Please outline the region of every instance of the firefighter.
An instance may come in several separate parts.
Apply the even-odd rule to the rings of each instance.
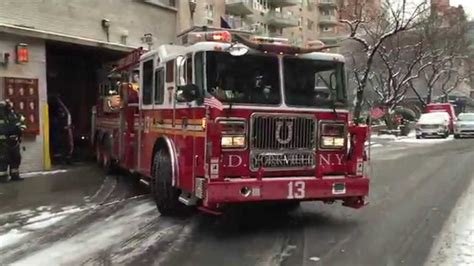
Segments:
[[[8,173],[13,181],[17,181],[24,180],[20,177],[19,168],[21,161],[20,144],[23,131],[26,130],[25,119],[22,115],[15,112],[11,103],[7,100],[0,103],[0,123],[4,126],[0,127],[4,129],[0,131],[0,180],[8,181]],[[7,171],[9,167],[9,174]]]

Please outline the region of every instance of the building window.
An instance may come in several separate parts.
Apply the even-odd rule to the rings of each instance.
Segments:
[[[164,70],[162,67],[155,72],[155,104],[163,104],[165,85],[165,79]]]
[[[314,22],[308,19],[307,22],[307,26],[308,30],[313,30],[314,26]]]
[[[208,19],[212,19],[214,16],[214,8],[212,4],[207,4],[206,7],[206,16]]]
[[[143,94],[142,95],[142,104],[144,105],[148,105],[152,104],[153,92],[153,60],[149,60],[143,63],[143,71],[142,69],[143,76],[142,80],[143,84],[141,89]]]
[[[323,10],[322,13],[322,15],[327,16],[335,15],[333,14],[335,13],[331,10]]]

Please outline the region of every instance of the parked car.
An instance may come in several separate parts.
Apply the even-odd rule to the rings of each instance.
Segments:
[[[449,103],[431,103],[426,105],[424,112],[426,113],[441,112],[445,112],[449,114],[449,119],[450,117],[449,124],[449,132],[452,133],[454,132],[454,124],[457,118],[456,119],[456,114],[453,105]]]
[[[416,138],[418,139],[426,137],[434,137],[432,136],[448,138],[450,132],[449,128],[450,120],[450,115],[446,112],[434,112],[432,113],[425,113],[421,115],[416,125]]]
[[[468,137],[474,137],[474,113],[460,113],[455,124],[454,131],[454,136],[455,138]]]

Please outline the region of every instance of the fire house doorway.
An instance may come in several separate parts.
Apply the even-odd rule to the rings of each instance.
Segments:
[[[50,147],[52,162],[55,163],[73,160],[85,160],[89,154],[88,145],[91,121],[91,109],[97,99],[98,85],[100,81],[104,79],[111,63],[123,56],[124,52],[113,51],[106,49],[54,42],[47,42],[46,47],[47,75],[47,85],[50,127]]]

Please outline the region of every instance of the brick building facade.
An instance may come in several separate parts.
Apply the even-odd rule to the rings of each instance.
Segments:
[[[32,104],[36,109],[39,131],[35,134],[26,135],[22,144],[23,161],[21,171],[35,171],[44,169],[47,158],[45,143],[50,141],[44,136],[44,121],[48,95],[52,92],[62,94],[72,113],[74,126],[83,125],[82,131],[87,128],[90,114],[90,106],[94,103],[98,72],[101,65],[117,58],[137,47],[142,46],[146,48],[175,41],[177,9],[173,0],[45,0],[41,1],[21,0],[1,0],[0,5],[0,99],[16,96],[5,95],[10,80],[24,80],[37,82],[38,96]],[[20,44],[27,48],[29,61],[17,64],[17,48]],[[151,34],[152,38],[144,38],[144,34]],[[21,106],[15,106],[17,110]]]

